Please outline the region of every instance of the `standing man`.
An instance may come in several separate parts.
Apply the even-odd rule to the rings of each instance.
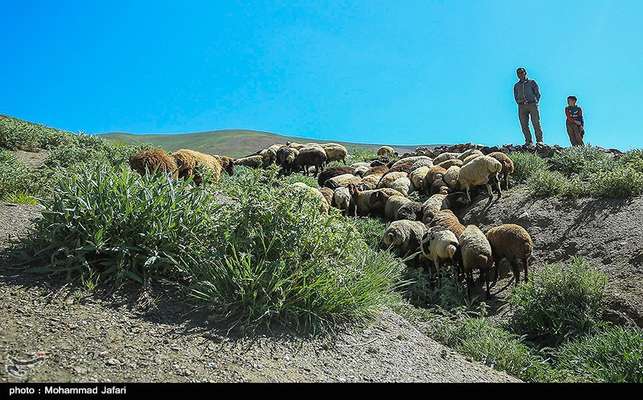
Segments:
[[[519,118],[526,145],[532,145],[532,138],[529,126],[529,118],[534,128],[537,144],[543,144],[543,134],[541,129],[538,103],[541,97],[537,83],[533,80],[528,79],[526,69],[521,67],[516,70],[519,80],[514,86],[514,94],[515,100],[518,105],[518,110]]]

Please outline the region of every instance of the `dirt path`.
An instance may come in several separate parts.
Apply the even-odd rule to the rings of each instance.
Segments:
[[[402,317],[386,309],[368,326],[357,327],[334,337],[306,339],[288,336],[275,337],[235,338],[223,335],[205,323],[206,317],[197,315],[187,315],[189,310],[164,290],[154,292],[148,305],[118,296],[82,296],[79,291],[59,290],[41,279],[12,273],[0,258],[0,313],[3,317],[0,326],[0,381],[123,381],[276,382],[309,381],[339,382],[348,381],[497,382],[515,381],[515,378],[470,361],[422,334]],[[0,247],[6,243],[6,238],[24,234],[31,218],[39,214],[37,207],[0,205]]]
[[[487,206],[487,201],[482,199],[459,215],[464,224],[476,224],[484,230],[503,223],[516,223],[526,228],[534,240],[536,261],[534,266],[567,260],[576,255],[583,256],[608,275],[608,305],[612,312],[611,319],[643,325],[643,196],[632,199],[580,199],[576,200],[553,198],[536,199],[529,195],[525,187],[519,187],[508,192],[500,199]]]

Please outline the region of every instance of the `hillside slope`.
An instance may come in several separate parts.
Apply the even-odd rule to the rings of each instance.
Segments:
[[[276,143],[285,143],[289,141],[302,143],[313,142],[322,143],[331,141],[285,136],[268,132],[249,130],[220,130],[205,132],[170,134],[145,134],[109,133],[100,135],[107,139],[126,144],[135,144],[146,143],[161,147],[169,151],[187,148],[207,153],[227,155],[233,157],[245,156]],[[374,151],[382,145],[378,144],[365,144],[345,142],[339,142],[350,148],[358,148],[369,149]],[[399,153],[414,151],[417,146],[394,146]]]

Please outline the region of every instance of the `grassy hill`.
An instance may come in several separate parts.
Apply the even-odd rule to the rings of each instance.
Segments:
[[[214,153],[236,157],[248,155],[276,143],[283,143],[290,141],[303,143],[312,142],[330,142],[322,140],[285,136],[267,132],[248,130],[219,130],[206,132],[171,134],[144,134],[112,133],[102,134],[101,136],[113,141],[128,144],[134,144],[147,143],[161,147],[169,151],[173,151],[182,148],[187,148],[208,153]],[[339,142],[350,148],[356,148],[377,149],[381,144],[364,144],[344,142]],[[416,146],[394,146],[399,153],[414,151]]]

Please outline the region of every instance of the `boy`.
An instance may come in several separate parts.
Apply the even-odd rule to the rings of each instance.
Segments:
[[[583,146],[584,128],[584,123],[582,109],[576,105],[577,99],[575,96],[567,96],[568,105],[565,109],[567,130],[572,146]]]

